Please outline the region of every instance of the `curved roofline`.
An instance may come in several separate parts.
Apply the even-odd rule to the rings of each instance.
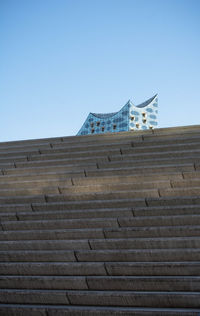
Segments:
[[[96,117],[99,118],[108,118],[113,116],[119,112],[114,112],[112,113],[104,113],[106,114],[100,113],[89,113]]]
[[[91,113],[90,111],[90,114],[98,118],[107,118],[115,116],[117,114],[125,107],[129,104],[130,104],[130,100],[129,99],[127,103],[126,101],[126,103],[119,111],[110,113],[104,113],[106,114],[102,113]]]
[[[157,96],[157,94],[155,95],[151,98],[144,102],[136,106],[136,107],[141,108],[148,106]]]
[[[110,113],[93,113],[91,112],[89,113],[97,118],[104,119],[115,116],[115,115],[121,111],[123,107],[124,107],[128,104],[132,104],[135,105],[129,100],[128,101],[119,111]],[[146,101],[140,104],[135,106],[135,107],[139,108],[142,108],[148,106],[157,96],[157,94],[155,94],[155,95]]]

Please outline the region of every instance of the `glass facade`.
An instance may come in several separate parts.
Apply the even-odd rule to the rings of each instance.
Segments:
[[[121,109],[120,111],[112,113],[101,114],[93,113],[89,113],[88,117],[79,131],[77,135],[99,134],[104,133],[119,132],[133,130],[143,130],[156,127],[158,124],[157,120],[157,116],[158,110],[157,111],[158,103],[158,99],[156,94],[155,96],[141,104],[136,106],[129,100]]]

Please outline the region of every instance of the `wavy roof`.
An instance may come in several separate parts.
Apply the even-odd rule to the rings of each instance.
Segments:
[[[115,115],[120,111],[122,110],[119,110],[119,111],[111,113],[89,113],[98,118],[105,119],[111,117]],[[151,98],[144,102],[134,107],[142,108],[148,106],[154,99],[155,97],[156,99],[157,94],[155,95]],[[130,105],[130,100],[126,103],[127,106],[128,102]]]
[[[155,95],[151,98],[144,102],[136,106],[136,107],[141,108],[145,107],[151,103],[154,99],[155,97],[156,99],[157,94]]]
[[[119,112],[114,112],[112,113],[108,113],[104,114],[98,113],[90,113],[93,115],[98,118],[108,118],[113,116]]]

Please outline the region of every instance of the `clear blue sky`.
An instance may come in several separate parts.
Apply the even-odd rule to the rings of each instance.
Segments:
[[[0,0],[0,113],[1,117],[0,132],[0,141],[73,135],[77,133],[89,112],[113,112],[118,110],[130,99],[137,105],[157,93],[159,98],[159,127],[200,124],[200,0]]]

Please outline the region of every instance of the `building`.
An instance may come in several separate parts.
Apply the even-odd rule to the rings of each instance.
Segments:
[[[82,126],[77,135],[99,134],[101,133],[116,132],[140,130],[152,129],[158,126],[157,118],[158,110],[158,99],[156,95],[141,104],[136,106],[129,100],[118,112],[102,114],[93,113],[89,113],[88,117]]]

